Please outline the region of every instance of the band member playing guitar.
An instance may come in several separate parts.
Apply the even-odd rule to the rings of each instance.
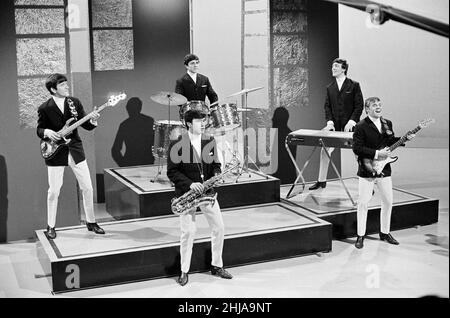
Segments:
[[[368,167],[367,160],[384,160],[390,157],[391,151],[389,147],[399,141],[401,138],[395,137],[393,129],[392,122],[382,117],[382,106],[379,97],[371,97],[365,100],[365,110],[368,116],[357,124],[353,136],[353,151],[358,157],[359,195],[357,209],[357,235],[356,248],[362,248],[365,234],[368,208],[368,204],[372,196],[374,185],[376,183],[378,187],[382,202],[380,221],[380,239],[394,245],[399,245],[398,241],[394,239],[390,233],[390,223],[393,200],[392,182],[390,162],[385,165],[381,173],[377,173],[372,167]],[[404,140],[410,140],[416,135],[413,133],[409,133]]]
[[[105,234],[104,230],[98,226],[95,220],[93,202],[93,189],[88,167],[85,156],[81,139],[76,129],[66,137],[70,138],[70,142],[64,145],[53,155],[44,161],[47,165],[49,186],[47,198],[47,237],[51,239],[56,239],[56,233],[55,229],[58,200],[61,187],[63,183],[63,175],[65,166],[69,165],[73,171],[77,179],[82,192],[87,229],[98,234]],[[52,96],[38,108],[38,112],[37,135],[42,139],[57,142],[63,137],[58,133],[65,125],[68,120],[75,122],[81,120],[86,116],[84,109],[81,103],[77,98],[69,97],[69,89],[67,78],[61,74],[53,74],[47,78],[45,85]],[[97,120],[100,115],[94,110],[91,114],[91,119],[80,126],[87,130],[93,130],[97,125]]]

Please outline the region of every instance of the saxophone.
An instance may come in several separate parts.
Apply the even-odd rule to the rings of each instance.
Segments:
[[[209,205],[214,205],[218,193],[211,195],[205,193],[210,189],[214,187],[218,182],[222,180],[224,176],[232,170],[239,166],[239,161],[234,157],[231,162],[225,166],[227,167],[222,173],[207,180],[203,184],[204,188],[203,192],[200,193],[193,190],[190,190],[182,195],[183,196],[173,198],[171,202],[171,209],[174,214],[179,215],[183,215],[193,211],[197,209],[197,207]]]

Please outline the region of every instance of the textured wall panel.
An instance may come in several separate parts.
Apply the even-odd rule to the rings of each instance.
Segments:
[[[284,33],[291,32],[296,33],[303,32],[307,32],[307,13],[298,11],[286,12],[278,12],[274,11],[272,15],[272,21],[273,25],[272,28],[272,32],[279,33]]]
[[[274,10],[305,10],[307,9],[306,4],[307,0],[272,0],[272,5],[271,9]]]
[[[274,85],[275,103],[277,107],[281,106],[286,107],[292,107],[307,106],[308,104],[309,87],[308,82],[308,69],[298,66],[292,66],[290,67],[274,68]]]
[[[65,28],[64,9],[15,9],[15,17],[16,33],[19,34],[65,34]]]
[[[119,70],[134,69],[133,33],[133,30],[93,30],[94,56],[94,68],[96,71],[111,70]]]
[[[308,60],[307,40],[306,38],[295,35],[284,36],[274,35],[273,40],[273,48],[274,50],[273,55],[274,65],[297,64],[306,64]]]
[[[14,3],[16,5],[64,5],[64,1],[62,0],[15,0]]]
[[[37,124],[37,108],[45,101],[49,98],[49,93],[45,87],[45,78],[34,78],[30,79],[18,79],[18,90],[19,112],[20,127],[24,129],[29,128],[36,128]]]
[[[66,61],[65,38],[29,38],[16,40],[18,76],[25,76],[56,73],[54,72],[62,73],[66,73]]]
[[[92,28],[117,27],[132,27],[132,5],[131,0],[92,0]]]

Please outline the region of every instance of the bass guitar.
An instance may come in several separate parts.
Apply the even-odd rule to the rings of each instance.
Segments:
[[[48,138],[41,139],[40,144],[41,154],[44,159],[51,159],[58,151],[61,147],[68,144],[71,140],[66,138],[72,131],[92,118],[95,111],[99,112],[108,107],[113,107],[120,101],[126,99],[126,93],[120,93],[122,94],[111,96],[108,101],[101,105],[94,111],[91,112],[78,121],[77,121],[71,125],[75,118],[71,118],[67,120],[63,128],[57,132],[61,137],[61,139],[54,141]]]
[[[375,175],[381,175],[384,168],[387,164],[395,162],[398,160],[398,156],[390,156],[383,160],[363,158],[362,162],[366,170],[370,172]],[[403,144],[408,140],[408,136],[416,133],[423,128],[427,127],[430,123],[434,123],[436,121],[433,119],[426,119],[419,122],[418,126],[413,129],[409,131],[403,136],[395,143],[388,148],[390,152],[394,151],[395,149]]]

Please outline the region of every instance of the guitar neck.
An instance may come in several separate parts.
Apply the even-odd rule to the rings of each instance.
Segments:
[[[83,118],[66,128],[63,128],[61,132],[60,133],[63,137],[68,135],[69,134],[74,130],[92,118],[92,114],[95,112],[93,111],[91,112],[83,117]],[[105,103],[97,107],[97,112],[100,112],[107,107],[108,103],[109,102],[105,102]]]
[[[417,127],[407,133],[403,136],[395,143],[389,147],[389,149],[391,152],[401,145],[405,143],[407,140],[408,135],[413,134],[414,134],[420,130],[421,128],[421,126],[417,126]]]

